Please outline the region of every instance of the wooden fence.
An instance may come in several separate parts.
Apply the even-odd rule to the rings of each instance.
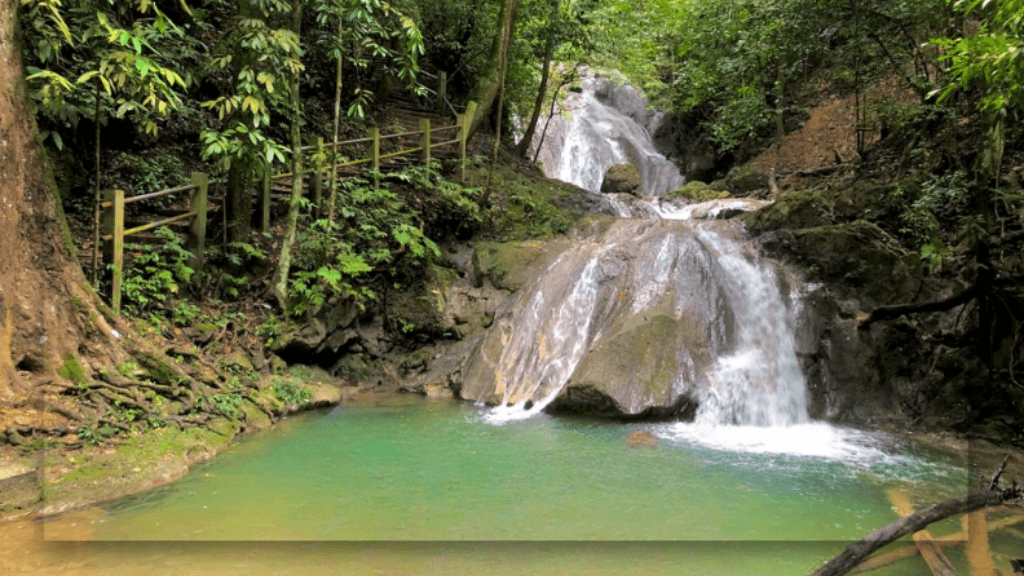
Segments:
[[[195,269],[201,266],[205,247],[209,200],[208,195],[210,181],[206,173],[192,173],[191,184],[126,198],[124,190],[111,190],[104,193],[105,199],[99,206],[103,210],[101,227],[106,257],[112,265],[111,307],[120,312],[124,263],[124,237],[165,225],[190,219],[188,247],[195,257]],[[356,166],[370,166],[377,186],[383,160],[408,155],[418,155],[425,166],[429,166],[434,150],[448,146],[457,146],[460,168],[460,179],[465,182],[466,143],[469,118],[475,113],[475,103],[471,103],[466,113],[457,115],[457,124],[432,128],[429,118],[420,120],[420,130],[382,136],[378,127],[370,128],[367,137],[327,145],[320,137],[316,143],[302,148],[302,153],[311,153],[309,167],[301,172],[298,177],[309,175],[310,200],[318,210],[323,200],[324,180],[339,179],[341,169]],[[153,199],[186,192],[190,193],[188,212],[125,230],[125,205]],[[272,182],[295,177],[292,172],[264,176],[261,199],[261,219],[263,231],[269,231]],[[413,137],[418,139],[418,147],[381,154],[381,142],[391,139],[407,139]],[[368,149],[367,157],[349,160],[342,158],[337,152],[341,147],[364,144]],[[434,142],[435,136],[439,137],[440,142]]]
[[[124,238],[130,235],[140,233],[164,225],[186,220],[190,220],[188,247],[196,259],[196,268],[201,264],[205,248],[208,207],[209,178],[205,173],[197,172],[192,174],[190,184],[170,189],[125,198],[124,190],[110,190],[105,193],[106,200],[99,205],[103,209],[102,224],[105,233],[101,238],[107,245],[105,250],[108,259],[112,264],[112,279],[111,306],[116,311],[120,311],[124,261]],[[182,214],[145,224],[125,230],[125,205],[133,203],[186,192],[190,194],[188,211]]]
[[[465,181],[466,148],[468,132],[467,118],[472,118],[476,107],[475,103],[471,102],[465,114],[458,114],[456,124],[432,128],[430,119],[421,119],[419,130],[386,135],[382,135],[378,127],[369,128],[367,137],[326,144],[322,138],[318,138],[317,143],[301,148],[302,152],[309,155],[309,161],[302,164],[309,167],[298,174],[309,179],[310,202],[319,210],[323,200],[324,183],[340,177],[340,171],[345,168],[368,165],[374,177],[374,185],[379,187],[379,177],[383,160],[410,155],[419,155],[424,166],[429,166],[434,150],[444,147],[457,146],[460,180]],[[295,175],[291,172],[264,175],[260,204],[261,208],[261,228],[264,233],[270,230],[271,193],[275,183],[288,184]],[[417,147],[382,153],[381,143],[390,140],[403,140],[417,138]],[[348,160],[338,152],[342,147],[366,146],[365,156]],[[440,136],[441,142],[434,142],[435,136]],[[447,134],[453,134],[446,140]]]

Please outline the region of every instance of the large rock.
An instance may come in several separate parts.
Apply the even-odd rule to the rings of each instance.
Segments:
[[[492,404],[522,404],[544,400],[557,395],[548,409],[593,413],[619,417],[664,416],[693,416],[698,400],[711,384],[716,359],[744,343],[747,337],[737,314],[750,314],[749,305],[740,303],[746,292],[733,267],[744,267],[744,258],[726,266],[718,257],[723,250],[742,250],[741,245],[727,238],[736,228],[718,224],[719,233],[705,233],[688,224],[665,221],[612,220],[597,218],[586,229],[596,236],[583,238],[551,263],[521,274],[537,279],[508,300],[468,361],[460,378],[460,397]]]
[[[602,193],[619,193],[637,195],[641,194],[642,186],[642,182],[640,174],[635,165],[631,163],[623,163],[611,166],[605,174],[602,184],[600,189]]]
[[[782,230],[762,236],[759,241],[768,252],[804,267],[809,280],[835,285],[837,290],[848,298],[855,298],[865,307],[908,301],[914,297],[921,285],[923,272],[920,258],[904,249],[895,240],[874,224],[861,220],[849,223],[794,230]]]

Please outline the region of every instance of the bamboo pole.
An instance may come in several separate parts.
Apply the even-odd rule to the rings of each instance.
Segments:
[[[962,517],[963,532],[967,535],[966,545],[967,557],[970,567],[972,576],[995,576],[995,569],[992,559],[989,545],[987,521],[983,511],[974,511]]]
[[[447,97],[447,72],[441,71],[439,75],[439,82],[437,94],[438,95],[437,110],[438,114],[444,114],[444,104]]]
[[[379,188],[379,182],[380,178],[379,174],[380,168],[380,132],[378,127],[373,127],[369,129],[369,136],[372,142],[371,157],[375,190]]]
[[[272,186],[269,163],[265,170],[262,186],[261,217],[261,231],[264,233],[269,233],[270,229],[271,199],[271,190]]]
[[[323,182],[322,178],[323,174],[324,156],[324,139],[321,137],[317,137],[316,150],[311,171],[309,172],[311,198],[313,205],[313,213],[318,218],[322,213]]]
[[[190,247],[194,257],[192,267],[197,270],[201,269],[204,261],[204,257],[208,214],[208,192],[209,180],[207,174],[200,172],[194,172],[191,179],[195,187],[191,192],[190,203],[190,211],[195,214],[190,227]]]
[[[123,274],[124,239],[124,190],[116,189],[113,194],[112,259],[113,268],[112,273],[112,287],[111,306],[115,312],[120,312]]]

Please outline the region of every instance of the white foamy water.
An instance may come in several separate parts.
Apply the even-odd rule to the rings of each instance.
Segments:
[[[725,276],[739,327],[739,344],[734,352],[717,359],[710,387],[702,391],[696,421],[701,424],[722,425],[786,426],[808,422],[805,394],[805,381],[796,356],[791,313],[779,293],[772,269],[762,267],[737,248],[736,243],[705,229],[701,229],[699,234],[702,241],[716,250],[718,263],[729,272]]]
[[[535,416],[541,413],[545,407],[553,401],[558,395],[559,389],[552,393],[547,397],[538,402],[531,402],[526,400],[522,400],[510,406],[507,405],[495,406],[481,413],[480,418],[483,423],[500,426],[508,423],[527,419]],[[533,404],[527,408],[528,403]]]
[[[671,442],[705,447],[720,451],[757,454],[777,454],[842,462],[867,467],[877,464],[896,464],[907,459],[889,454],[882,450],[876,437],[861,431],[833,426],[822,422],[812,422],[787,426],[724,426],[707,423],[684,423],[680,422],[656,428],[653,433]]]
[[[632,119],[615,108],[604,104],[595,95],[589,86],[580,97],[582,103],[575,112],[560,154],[560,162],[556,173],[550,175],[593,192],[599,192],[605,174],[612,165],[632,162],[640,172],[644,195],[659,196],[682,185],[685,180],[675,165],[655,149],[649,133]]]

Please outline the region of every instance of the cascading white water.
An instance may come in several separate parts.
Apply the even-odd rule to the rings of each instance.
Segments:
[[[552,176],[594,192],[599,192],[605,174],[612,165],[630,162],[636,165],[641,177],[644,196],[659,196],[682,185],[685,180],[675,165],[655,149],[647,129],[639,125],[629,116],[612,105],[607,105],[595,96],[596,84],[602,81],[588,77],[584,82],[584,91],[573,100],[574,113],[560,150],[558,167]],[[636,101],[643,102],[637,94]]]
[[[595,97],[593,79],[575,99],[573,117],[560,142],[558,177],[596,193],[608,166],[630,160],[641,170],[646,198],[626,204],[614,197],[604,197],[622,219],[600,235],[570,249],[550,266],[542,278],[518,297],[518,310],[496,323],[500,335],[480,351],[491,372],[489,393],[467,388],[462,394],[498,404],[485,418],[495,423],[532,416],[557,399],[573,381],[584,389],[601,388],[603,379],[624,379],[611,394],[622,411],[637,414],[646,407],[688,396],[699,405],[694,426],[790,426],[808,423],[804,379],[796,356],[791,303],[779,293],[780,271],[758,257],[732,223],[687,221],[698,218],[713,219],[722,213],[760,208],[757,201],[734,199],[696,205],[682,205],[657,197],[685,181],[673,164],[655,150],[647,131],[629,116]],[[636,369],[623,368],[614,351],[644,342]],[[676,347],[668,358],[651,351],[667,340]],[[649,382],[657,378],[668,381],[658,387]],[[643,364],[659,363],[656,371]]]
[[[700,238],[717,251],[719,264],[728,271],[726,287],[734,301],[734,312],[738,318],[740,344],[735,352],[717,359],[711,386],[702,395],[696,423],[780,426],[804,423],[808,421],[805,394],[805,382],[796,357],[793,324],[790,311],[780,294],[771,268],[756,265],[745,258],[734,242],[729,241],[707,229],[701,229]]]
[[[597,298],[597,257],[588,261],[581,274],[569,274],[563,269],[572,265],[568,259],[563,258],[551,267],[553,277],[576,281],[547,283],[535,290],[525,313],[524,329],[513,331],[503,350],[496,379],[497,392],[501,394],[502,402],[486,416],[487,422],[496,423],[526,418],[538,413],[553,401],[573,372],[587,348],[587,340],[577,335],[588,332]],[[553,307],[544,306],[548,302],[554,302]]]

